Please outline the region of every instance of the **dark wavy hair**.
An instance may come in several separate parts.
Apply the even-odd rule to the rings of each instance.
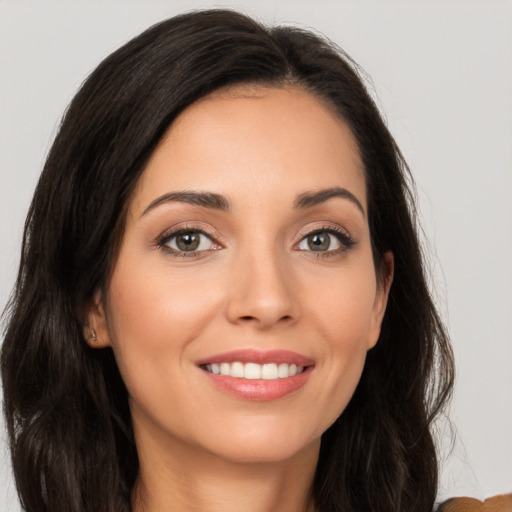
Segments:
[[[111,350],[91,350],[83,338],[84,308],[96,290],[106,288],[123,234],[127,202],[159,141],[179,113],[198,99],[224,87],[240,84],[300,87],[325,103],[347,123],[356,139],[365,170],[371,239],[377,273],[386,250],[394,253],[395,274],[378,344],[369,352],[361,380],[348,407],[323,436],[313,492],[319,512],[428,512],[434,507],[438,478],[437,458],[431,425],[452,392],[453,359],[449,341],[427,286],[408,167],[365,86],[357,65],[339,47],[312,32],[286,26],[266,27],[240,13],[227,10],[207,10],[183,14],[157,24],[112,53],[88,77],[66,111],[37,186],[26,221],[19,275],[5,315],[5,338],[0,356],[4,402],[14,475],[21,504],[27,512],[130,512],[131,492],[139,469],[126,391]]]

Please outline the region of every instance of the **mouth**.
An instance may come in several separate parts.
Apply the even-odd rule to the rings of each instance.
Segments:
[[[293,363],[272,363],[260,364],[253,362],[242,363],[241,361],[236,361],[231,363],[225,362],[202,365],[200,367],[208,372],[216,375],[220,375],[243,379],[252,380],[262,379],[265,380],[274,380],[292,377],[303,372],[308,366],[298,366]]]
[[[277,350],[264,352],[255,350],[240,350],[216,355],[201,360],[196,363],[215,387],[221,391],[245,400],[262,401],[274,400],[285,396],[297,391],[306,384],[314,368],[314,360],[293,352]]]

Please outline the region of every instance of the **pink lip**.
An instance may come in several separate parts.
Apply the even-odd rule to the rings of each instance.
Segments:
[[[263,351],[248,349],[244,349],[215,355],[199,360],[196,364],[202,368],[203,375],[218,389],[228,394],[244,400],[261,401],[271,401],[287,396],[303,387],[312,373],[314,365],[314,360],[293,352],[281,350]],[[226,362],[230,363],[239,361],[243,363],[252,362],[260,364],[275,363],[282,363],[295,364],[301,367],[305,367],[304,371],[291,377],[270,380],[258,379],[253,380],[210,373],[203,367],[207,364]]]
[[[294,364],[298,366],[314,366],[314,362],[312,359],[291,351],[281,350],[262,351],[253,349],[243,349],[214,355],[202,359],[196,362],[197,365],[203,365],[215,363],[218,364],[225,362],[231,363],[236,362],[247,363],[251,362],[261,364],[275,363],[279,364],[283,363]]]

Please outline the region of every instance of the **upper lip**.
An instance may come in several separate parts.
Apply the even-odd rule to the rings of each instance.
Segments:
[[[197,365],[218,364],[225,362],[230,363],[234,362],[266,364],[273,363],[281,364],[282,363],[294,364],[301,367],[314,366],[314,360],[298,353],[286,350],[272,350],[264,351],[256,349],[240,349],[232,351],[217,354],[197,360]]]

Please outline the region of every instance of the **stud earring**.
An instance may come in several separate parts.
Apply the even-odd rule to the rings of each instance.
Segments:
[[[93,343],[98,344],[98,341],[96,331],[93,329],[91,329],[88,335],[87,339],[92,341]]]

